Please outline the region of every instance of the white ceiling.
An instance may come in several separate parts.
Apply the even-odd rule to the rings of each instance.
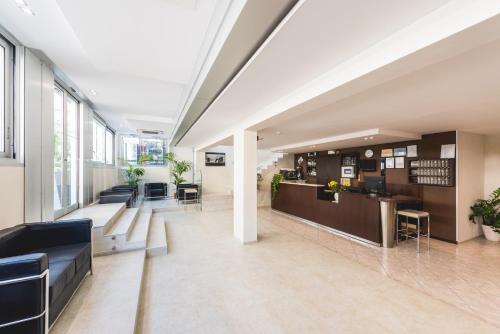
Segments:
[[[187,146],[196,146],[211,139],[222,129],[226,129],[231,127],[321,75],[448,2],[448,0],[399,1],[401,0],[359,1],[307,0],[290,15],[246,67],[192,128],[179,144]]]
[[[0,23],[26,46],[42,50],[93,102],[97,111],[107,118],[120,130],[128,131],[145,126],[166,131],[170,131],[200,68],[226,12],[230,0],[87,0],[83,1],[65,0],[27,0],[36,16],[27,16],[17,8],[14,0],[2,0],[0,4]],[[126,119],[125,114],[145,115],[145,120]],[[162,121],[150,122],[147,117],[162,117]],[[92,96],[89,90],[95,90],[98,95]]]

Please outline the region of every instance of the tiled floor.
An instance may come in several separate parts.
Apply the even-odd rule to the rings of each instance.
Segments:
[[[429,333],[498,333],[500,329],[492,324],[498,322],[495,312],[499,307],[497,282],[500,274],[498,263],[500,253],[498,246],[476,241],[458,246],[433,241],[431,253],[417,255],[411,242],[391,250],[364,246],[350,240],[325,233],[267,210],[259,210],[259,243],[242,246],[232,236],[232,212],[165,212],[169,239],[169,256],[148,259],[140,311],[138,332],[143,333]]]

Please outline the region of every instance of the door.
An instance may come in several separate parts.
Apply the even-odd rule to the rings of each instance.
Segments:
[[[64,90],[56,86],[54,93],[54,214],[56,218],[60,217],[74,210],[78,207],[78,130],[78,107],[80,103]]]

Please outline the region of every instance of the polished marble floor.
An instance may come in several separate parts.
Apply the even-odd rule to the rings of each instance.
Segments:
[[[200,212],[165,212],[169,242],[168,256],[148,259],[139,314],[138,333],[434,333],[499,333],[500,325],[497,315],[500,293],[495,285],[499,280],[500,246],[477,240],[457,246],[435,241],[431,244],[431,252],[418,255],[411,241],[393,249],[384,249],[359,244],[354,241],[330,234],[295,221],[263,208],[259,212],[259,242],[243,246],[232,237],[232,211]]]

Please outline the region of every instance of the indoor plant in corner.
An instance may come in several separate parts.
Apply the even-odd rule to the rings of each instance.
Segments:
[[[471,206],[471,212],[469,216],[470,221],[474,223],[481,223],[483,232],[487,240],[494,241],[500,241],[500,188],[498,188],[490,195],[488,199],[484,200],[484,199],[477,200],[473,206]]]
[[[182,176],[182,175],[190,170],[191,170],[192,166],[191,162],[186,160],[177,160],[175,157],[174,153],[170,152],[165,155],[165,159],[169,162],[170,172],[174,179],[174,183],[176,187],[176,191],[179,184],[186,181]]]
[[[136,167],[128,162],[126,162],[127,166],[122,172],[125,180],[129,186],[130,185],[137,186],[141,179],[139,178],[142,177],[145,173],[145,172],[144,168],[138,167]]]
[[[274,174],[272,179],[271,186],[272,195],[271,199],[274,200],[276,196],[279,191],[279,187],[284,178],[282,174]]]
[[[343,191],[344,191],[344,189],[337,181],[333,180],[331,180],[327,185],[331,192],[335,203],[339,201],[339,193]]]

